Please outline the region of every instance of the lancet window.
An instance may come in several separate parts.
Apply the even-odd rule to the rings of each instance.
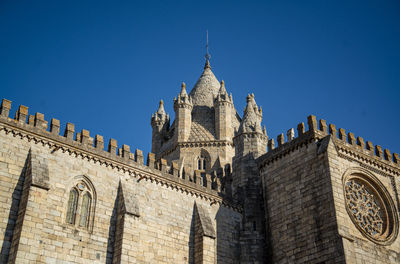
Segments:
[[[201,155],[198,159],[198,170],[206,170],[207,166],[207,161],[206,157],[202,156]]]
[[[90,229],[93,221],[94,213],[94,204],[95,194],[93,186],[89,182],[84,180],[80,180],[70,189],[67,207],[66,218],[66,223],[73,225],[77,227],[86,229]]]

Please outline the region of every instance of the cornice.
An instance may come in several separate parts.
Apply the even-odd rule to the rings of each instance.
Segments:
[[[329,135],[333,141],[339,157],[352,161],[356,161],[360,163],[360,165],[382,175],[387,176],[391,175],[400,176],[400,168],[397,164],[390,160],[385,160],[383,156],[377,156],[374,152],[374,150],[367,150],[360,145],[348,143],[344,136],[341,137],[344,139],[337,138],[335,133],[328,135],[327,130],[321,130],[317,128],[304,132],[298,137],[271,150],[257,159],[260,170],[272,163],[282,158],[300,147],[306,146],[310,143],[320,141]]]
[[[214,147],[229,146],[233,146],[233,142],[232,141],[222,140],[211,140],[209,141],[196,141],[180,142],[179,141],[177,145],[180,147],[185,148],[191,147],[189,148],[196,147]]]
[[[302,147],[307,145],[312,142],[316,139],[315,135],[316,134],[311,131],[307,131],[302,135],[276,148],[270,150],[265,154],[259,157],[257,160],[260,169],[262,169],[267,166],[283,158],[290,153]]]
[[[210,141],[195,141],[181,142],[175,143],[169,148],[157,155],[157,158],[162,158],[176,150],[178,147],[183,148],[204,147],[214,147],[229,146],[234,147],[234,145],[232,141],[222,140],[214,140]]]
[[[66,153],[73,157],[88,161],[110,168],[119,172],[126,173],[135,178],[139,181],[144,180],[156,183],[186,194],[198,197],[210,202],[210,204],[220,204],[235,210],[241,213],[241,209],[239,205],[234,204],[220,195],[217,191],[189,181],[188,179],[183,179],[171,174],[144,165],[139,162],[127,157],[123,157],[94,147],[47,131],[36,127],[4,116],[0,116],[0,132],[7,134],[11,134],[15,137],[26,138],[29,142],[33,141],[35,144],[39,144],[50,149],[52,153],[59,151]]]
[[[375,172],[384,176],[394,175],[399,176],[400,174],[400,168],[393,164],[393,162],[387,161],[380,158],[376,156],[373,151],[363,150],[360,146],[356,145],[351,145],[347,143],[340,139],[334,138],[335,147],[340,157],[348,160],[353,161],[359,162],[361,166],[365,167]]]

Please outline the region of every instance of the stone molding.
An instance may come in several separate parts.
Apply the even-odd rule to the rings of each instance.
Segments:
[[[384,160],[382,160],[370,154],[366,154],[361,148],[359,149],[354,148],[354,146],[350,146],[338,139],[334,139],[336,149],[340,157],[353,161],[363,162],[362,163],[366,167],[382,175],[387,177],[391,174],[398,176],[400,176],[400,169],[397,167]]]
[[[119,151],[121,155],[117,155],[89,145],[84,141],[79,142],[70,137],[66,137],[47,131],[41,127],[37,127],[30,123],[26,123],[21,120],[16,120],[0,114],[0,132],[4,131],[5,134],[11,134],[15,137],[19,136],[22,139],[26,138],[28,141],[32,141],[36,144],[40,144],[49,148],[52,152],[61,151],[70,155],[84,160],[93,162],[111,168],[120,172],[127,173],[139,181],[143,179],[181,192],[207,200],[212,204],[221,204],[237,211],[241,211],[241,207],[226,199],[215,190],[211,188],[212,184],[207,185],[210,187],[205,187],[185,179],[180,178],[164,171],[149,167],[139,162],[144,157],[134,157],[131,155],[122,156],[122,151]],[[82,139],[83,135],[77,132],[77,139]]]
[[[180,142],[176,143],[171,147],[158,155],[157,156],[158,158],[162,158],[171,153],[175,151],[178,147],[183,148],[202,147],[214,147],[229,146],[234,147],[234,146],[233,142],[224,140],[215,140],[211,141],[196,141]]]

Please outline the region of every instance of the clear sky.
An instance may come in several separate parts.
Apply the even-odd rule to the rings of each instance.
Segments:
[[[205,49],[205,33],[208,28],[212,70],[219,80],[224,80],[228,91],[232,93],[236,108],[242,116],[247,93],[254,93],[257,103],[263,107],[264,123],[271,138],[305,121],[308,115],[313,114],[353,133],[394,152],[400,152],[399,130],[400,66],[400,1],[388,1],[153,1],[21,1],[1,0],[0,7],[0,96],[13,101],[13,113],[21,103],[29,107],[30,114],[37,112],[45,113],[45,119],[58,118],[62,124],[62,134],[66,122],[74,123],[77,131],[88,129],[92,135],[102,134],[107,142],[112,137],[122,144],[141,149],[146,153],[151,149],[150,115],[157,110],[159,100],[164,99],[167,112],[174,118],[173,99],[179,92],[181,82],[185,81],[190,91],[203,70]]]

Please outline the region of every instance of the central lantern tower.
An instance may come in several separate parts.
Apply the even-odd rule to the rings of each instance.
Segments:
[[[233,142],[234,133],[239,129],[241,119],[234,106],[232,96],[227,93],[224,81],[219,82],[212,71],[209,60],[207,58],[202,74],[188,95],[185,83],[182,83],[181,90],[177,97],[174,100],[175,119],[170,126],[170,120],[164,109],[163,101],[160,102],[159,109],[152,117],[151,122],[153,130],[152,143],[152,152],[155,153],[157,160],[164,159],[178,163],[182,174],[190,174],[194,175],[198,170],[201,173],[211,174],[218,171],[222,173],[230,173],[232,160],[235,153]]]

